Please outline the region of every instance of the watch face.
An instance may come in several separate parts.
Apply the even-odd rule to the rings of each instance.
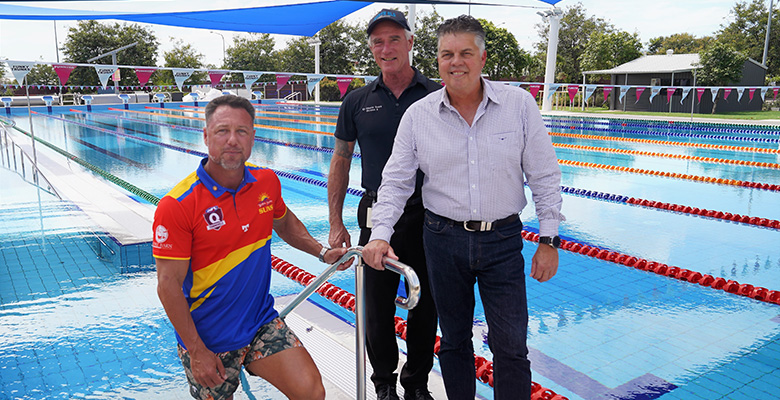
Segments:
[[[550,245],[555,248],[559,248],[561,240],[559,236],[556,236],[552,237],[540,237],[539,241],[541,244],[545,244]]]

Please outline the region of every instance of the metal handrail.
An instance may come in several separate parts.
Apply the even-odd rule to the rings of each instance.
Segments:
[[[365,304],[364,295],[365,289],[363,272],[362,246],[356,246],[351,248],[336,262],[332,264],[315,279],[279,313],[280,317],[284,318],[296,307],[305,300],[336,272],[339,266],[353,258],[357,259],[355,274],[356,286],[355,294],[356,338],[356,365],[357,373],[356,400],[365,400],[366,396],[365,333]],[[398,261],[385,257],[383,261],[385,268],[404,277],[408,288],[407,297],[398,296],[395,301],[398,307],[409,310],[415,307],[419,301],[420,289],[419,279],[412,268]]]
[[[16,144],[10,136],[7,129],[8,127],[12,128],[16,126],[16,122],[12,120],[10,121],[0,118],[0,129],[4,135],[2,141],[6,148],[6,157],[2,157],[5,164],[7,161],[9,170],[12,170],[18,174],[25,180],[27,178],[25,174],[24,160],[26,157],[31,166],[33,175],[33,180],[32,184],[53,195],[62,200],[62,198],[51,183],[40,170],[34,161],[20,146]],[[20,155],[19,158],[21,167],[16,164],[16,156],[17,150]],[[14,164],[12,169],[11,165],[11,156],[7,154],[8,147],[10,149]],[[45,183],[47,188],[43,188],[40,183],[41,178]],[[20,173],[19,168],[22,168]]]

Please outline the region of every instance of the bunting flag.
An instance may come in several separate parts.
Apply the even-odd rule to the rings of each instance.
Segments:
[[[584,97],[584,102],[587,102],[590,97],[592,96],[595,91],[597,87],[598,86],[592,85],[585,85],[584,88],[584,93],[585,99]]]
[[[96,71],[99,79],[104,90],[107,88],[108,79],[110,78],[119,67],[116,65],[101,65],[99,66],[95,66]]]
[[[765,103],[765,98],[766,94],[769,90],[769,87],[764,87],[760,88],[760,95],[763,103],[764,101]]]
[[[228,71],[218,70],[209,70],[208,73],[211,83],[212,87],[217,85],[221,80],[226,73]]]
[[[737,87],[736,90],[738,94],[738,102],[740,102],[744,94],[745,87]],[[752,99],[752,96],[751,97]]]
[[[630,86],[626,85],[621,85],[619,86],[620,92],[619,99],[621,103],[622,103],[625,96],[630,88]]]
[[[697,98],[699,103],[701,103],[701,100],[703,93],[708,89],[704,88],[698,88],[696,89],[697,93]]]
[[[6,62],[9,66],[11,70],[19,85],[23,85],[24,78],[25,78],[35,64],[34,62],[20,61],[14,61],[6,60]]]
[[[636,87],[635,93],[636,95],[636,99],[635,104],[638,103],[639,99],[640,99],[641,95],[646,88],[647,87]]]
[[[651,93],[649,101],[652,103],[653,98],[659,94],[661,90],[661,87],[654,86],[652,87],[651,88]]]
[[[542,85],[540,84],[531,84],[528,90],[531,95],[535,98],[542,87]]]
[[[579,91],[579,85],[568,85],[567,87],[568,95],[569,93],[570,102],[574,103],[573,102],[574,98]]]
[[[606,86],[603,88],[603,92],[604,102],[607,102],[609,95],[613,89],[613,87],[611,86]]]
[[[758,88],[750,88],[749,91],[749,102],[752,102],[754,95],[754,94],[757,89]]]
[[[666,91],[667,97],[667,104],[670,103],[671,99],[676,91],[676,88],[672,87],[668,88],[667,89],[667,93]]]
[[[182,91],[182,86],[185,81],[193,74],[194,70],[190,69],[172,68],[172,70],[175,82],[180,91]]]
[[[374,81],[377,77],[378,76],[366,76],[365,78],[364,76],[364,81],[366,85],[367,85]]]
[[[348,77],[337,77],[337,85],[339,89],[340,93],[340,97],[344,97],[349,86],[353,79],[354,78]]]
[[[62,86],[64,86],[69,78],[72,72],[76,67],[75,65],[57,64],[52,64],[52,67],[57,75]]]
[[[549,100],[553,95],[553,94],[557,92],[558,88],[560,88],[561,84],[556,84],[552,83],[554,84],[549,84],[549,93],[546,93],[546,96]]]
[[[780,88],[776,87],[773,90],[773,95],[774,95],[773,99],[776,99],[778,95],[778,92],[780,92]]]
[[[728,101],[728,98],[732,90],[732,88],[724,88],[723,94],[724,93],[723,97],[725,101]]]
[[[308,81],[307,82],[307,89],[309,93],[311,93],[317,84],[323,79],[324,75],[320,74],[311,74],[307,75],[307,77]]]
[[[251,92],[251,88],[254,83],[261,77],[261,73],[257,72],[249,72],[245,71],[243,72],[244,84],[247,90]],[[277,91],[278,91],[280,87],[278,85],[277,87]]]
[[[686,99],[689,94],[692,88],[690,87],[683,87],[682,90],[682,96],[680,102],[681,106],[682,105],[684,100]]]
[[[136,68],[135,71],[137,77],[139,81],[139,83],[141,87],[146,86],[151,76],[156,70],[156,68]]]
[[[291,76],[290,74],[276,74],[277,90],[278,91],[287,84]]]
[[[713,101],[716,99],[717,95],[717,94],[720,89],[719,87],[712,87],[708,90],[710,90],[712,97]]]

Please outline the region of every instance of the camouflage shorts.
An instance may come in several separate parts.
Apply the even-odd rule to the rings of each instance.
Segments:
[[[289,328],[282,319],[278,317],[260,328],[250,344],[240,349],[216,354],[222,361],[227,379],[220,385],[213,388],[205,387],[197,383],[192,375],[189,353],[179,344],[178,349],[178,354],[183,364],[190,387],[190,393],[194,398],[204,400],[211,400],[228,399],[235,392],[240,382],[239,374],[242,366],[247,366],[252,362],[269,356],[290,348],[302,347],[302,344],[294,333]]]

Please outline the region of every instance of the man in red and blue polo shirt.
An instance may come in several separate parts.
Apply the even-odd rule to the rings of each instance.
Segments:
[[[243,365],[251,374],[264,378],[292,399],[323,399],[325,392],[316,365],[295,335],[278,316],[270,293],[271,257],[270,245],[272,230],[293,247],[319,257],[323,262],[334,263],[345,253],[346,249],[328,249],[317,242],[282,200],[280,182],[273,171],[247,163],[254,143],[254,108],[248,100],[235,96],[222,96],[207,104],[204,140],[208,148],[208,158],[202,160],[198,169],[178,184],[161,200],[155,213],[153,251],[157,263],[159,297],[176,332],[179,355],[185,368],[192,396],[199,399],[230,399],[238,386],[240,369]]]

